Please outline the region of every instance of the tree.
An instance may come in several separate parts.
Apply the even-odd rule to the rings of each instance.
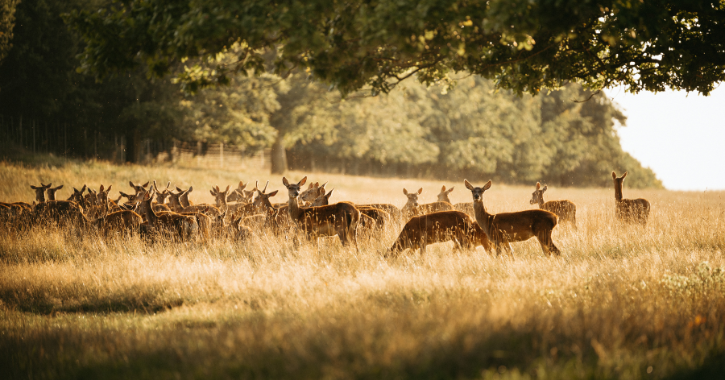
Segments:
[[[593,90],[623,84],[631,93],[642,90],[661,91],[668,87],[708,94],[725,76],[725,2],[713,0],[606,0],[581,2],[538,0],[349,0],[345,1],[311,0],[274,1],[260,0],[171,1],[163,0],[129,0],[110,4],[98,11],[73,11],[66,18],[83,36],[87,43],[80,67],[103,78],[113,72],[146,64],[154,74],[162,75],[172,71],[176,63],[189,58],[212,59],[234,43],[241,43],[243,48],[234,64],[195,78],[180,76],[187,89],[193,90],[216,83],[226,83],[232,73],[262,72],[265,50],[282,48],[273,68],[279,74],[293,67],[310,69],[314,77],[337,88],[344,94],[369,86],[373,94],[388,92],[401,81],[414,75],[423,83],[429,84],[446,79],[450,72],[466,71],[495,81],[497,88],[511,89],[517,94],[536,94],[547,88],[556,89],[569,82],[578,82]]]
[[[15,11],[18,0],[0,0],[0,63],[1,63],[12,46],[13,30],[15,23]]]

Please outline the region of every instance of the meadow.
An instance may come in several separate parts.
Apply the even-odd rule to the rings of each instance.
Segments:
[[[247,242],[224,239],[172,243],[144,241],[137,236],[108,238],[40,225],[26,232],[0,227],[0,379],[168,378],[441,379],[667,379],[722,378],[725,368],[725,192],[683,192],[629,189],[625,180],[624,197],[648,199],[653,206],[648,226],[622,225],[614,220],[614,189],[548,188],[546,200],[568,199],[577,204],[578,230],[558,226],[553,235],[562,257],[546,257],[535,240],[513,244],[515,259],[494,256],[479,247],[474,251],[454,251],[452,243],[431,245],[424,256],[409,251],[397,258],[383,258],[381,253],[394,242],[401,226],[387,229],[382,239],[360,240],[360,251],[342,247],[336,237],[296,246],[292,240],[260,231]],[[128,182],[155,180],[184,188],[194,185],[191,201],[212,203],[210,187],[270,180],[269,190],[280,190],[274,201],[288,200],[280,177],[258,170],[234,171],[164,165],[143,166],[47,159],[34,162],[0,162],[0,201],[33,201],[34,194],[28,185],[42,183],[64,184],[58,198],[66,199],[74,187],[112,185],[111,198],[129,190]],[[297,182],[305,175],[336,189],[332,201],[391,203],[402,208],[406,199],[401,190],[424,188],[420,203],[435,201],[441,186],[456,186],[450,196],[453,203],[472,200],[461,179],[455,183],[427,180],[357,177],[320,173],[291,172],[286,177]],[[483,199],[489,212],[529,210],[533,188],[494,183]],[[478,187],[490,178],[466,178]]]

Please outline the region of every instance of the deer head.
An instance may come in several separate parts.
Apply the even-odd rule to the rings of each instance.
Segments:
[[[61,184],[60,186],[53,188],[52,187],[47,189],[47,192],[48,200],[56,200],[56,192],[64,187]]]
[[[491,187],[492,183],[491,179],[482,187],[474,187],[471,183],[464,179],[464,183],[467,189],[469,189],[472,193],[474,203],[475,202],[482,202],[483,198],[483,193]]]
[[[405,206],[408,207],[417,207],[419,206],[418,202],[418,198],[421,193],[422,195],[422,188],[421,188],[416,192],[411,192],[409,193],[404,187],[403,192],[406,196],[407,196],[408,200]]]
[[[437,196],[439,202],[440,201],[451,203],[450,199],[449,198],[449,194],[454,190],[454,186],[449,189],[447,191],[445,186],[442,186],[441,191]]]
[[[532,194],[532,199],[530,200],[530,204],[543,204],[544,202],[543,197],[543,193],[547,190],[548,186],[546,185],[542,188],[540,183],[538,181],[536,184],[536,189]]]
[[[50,188],[52,186],[52,182],[46,185],[41,182],[41,186],[36,186],[30,185],[31,188],[35,191],[36,195],[36,201],[41,202],[45,202],[45,194],[46,190]]]

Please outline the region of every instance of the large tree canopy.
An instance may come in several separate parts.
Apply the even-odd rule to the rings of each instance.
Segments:
[[[191,91],[210,84],[229,81],[230,74],[264,69],[263,51],[268,48],[282,48],[273,68],[280,74],[294,67],[308,69],[316,78],[333,86],[344,94],[369,86],[374,93],[387,92],[400,81],[415,74],[418,79],[427,84],[446,78],[450,72],[464,71],[495,80],[496,86],[517,92],[535,94],[544,88],[557,88],[566,82],[578,81],[591,90],[622,84],[630,91],[661,91],[668,87],[707,94],[725,77],[725,0],[603,0],[598,1],[524,0],[244,0],[123,0],[99,10],[69,13],[68,20],[85,38],[87,45],[82,57],[82,68],[101,77],[117,70],[127,70],[146,63],[156,75],[164,75],[189,58],[211,59],[236,43],[243,47],[236,62],[210,70],[181,71],[178,75]]]

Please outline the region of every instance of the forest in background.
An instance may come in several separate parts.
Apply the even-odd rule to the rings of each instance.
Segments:
[[[68,153],[82,158],[97,155],[100,147],[89,144],[89,135],[119,136],[125,141],[127,162],[141,159],[141,141],[152,138],[155,152],[170,151],[175,141],[232,144],[252,155],[264,149],[272,149],[272,172],[279,173],[292,169],[337,171],[365,175],[424,176],[444,179],[491,177],[500,182],[529,184],[540,180],[552,185],[581,186],[608,186],[611,171],[629,171],[628,187],[663,187],[653,172],[621,149],[615,123],[625,126],[627,117],[603,94],[594,95],[575,84],[534,96],[518,96],[507,90],[495,90],[494,83],[476,76],[458,75],[454,82],[426,87],[416,81],[406,81],[386,95],[371,97],[353,93],[344,98],[319,83],[306,71],[292,71],[283,76],[268,74],[232,77],[226,86],[204,89],[192,95],[183,91],[170,79],[154,79],[142,70],[130,71],[98,83],[93,77],[77,72],[83,41],[65,24],[61,15],[77,9],[92,9],[105,2],[94,0],[53,1],[25,0],[17,4],[11,49],[0,63],[0,114],[3,118],[44,120],[68,128]],[[183,69],[190,78],[198,74],[199,66],[188,60]],[[220,54],[215,63],[222,66],[234,59],[234,45],[228,55]],[[270,65],[276,52],[266,52]]]

